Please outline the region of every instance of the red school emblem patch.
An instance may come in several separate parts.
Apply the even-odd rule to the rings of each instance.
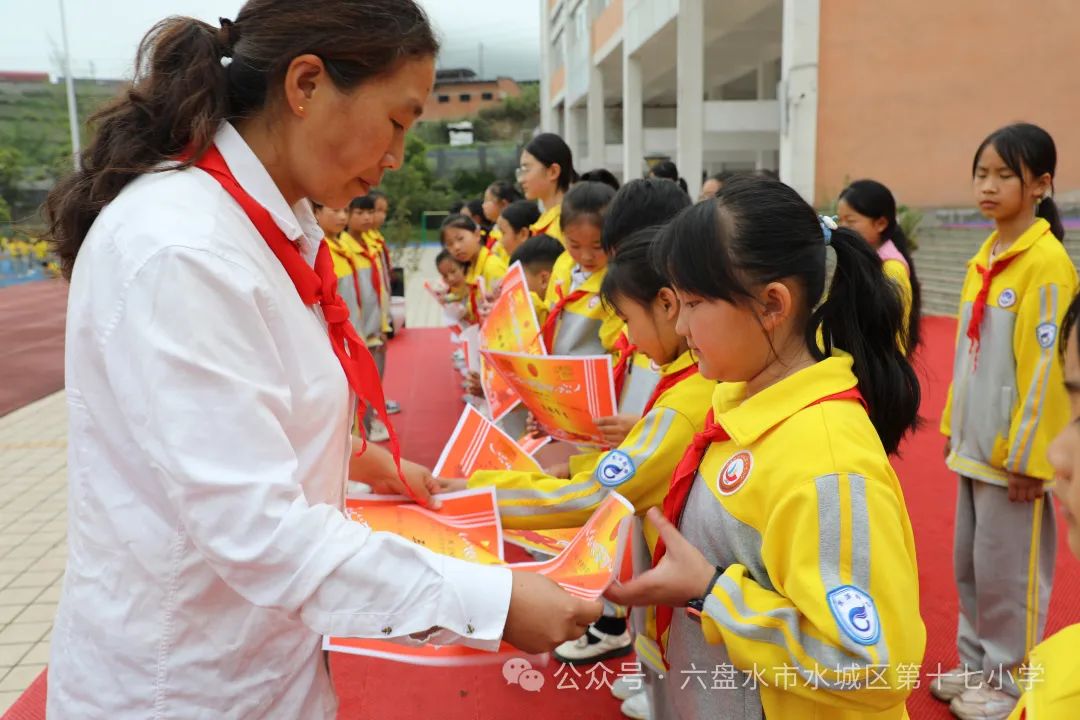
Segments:
[[[717,488],[722,495],[731,495],[738,491],[748,479],[752,468],[753,460],[752,454],[748,451],[740,451],[727,460],[721,469],[717,479]]]

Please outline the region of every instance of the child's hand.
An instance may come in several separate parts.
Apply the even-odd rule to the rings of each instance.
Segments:
[[[569,462],[562,462],[550,466],[544,469],[544,472],[551,477],[562,478],[569,478],[570,474]]]
[[[450,302],[443,306],[447,314],[455,320],[462,320],[467,314],[467,310],[463,302]]]
[[[696,547],[690,544],[681,534],[663,515],[655,506],[647,514],[649,521],[657,528],[667,547],[667,551],[657,567],[647,571],[625,583],[616,582],[605,592],[605,597],[617,604],[635,607],[654,605],[669,605],[677,608],[685,605],[690,600],[701,597],[709,590],[707,586],[715,574],[715,569]]]
[[[1016,473],[1008,472],[1008,496],[1010,501],[1015,502],[1031,502],[1044,496],[1044,481],[1040,479]]]
[[[542,429],[536,420],[534,415],[530,412],[526,419],[526,430],[529,435],[534,438],[542,438],[547,436],[547,432]]]
[[[951,453],[951,438],[946,437],[944,447],[944,457],[946,461]]]
[[[489,298],[485,297],[477,303],[477,307],[480,317],[482,323],[489,315],[492,309],[493,305]]]
[[[465,387],[467,393],[473,396],[480,397],[484,397],[480,374],[475,371],[469,371],[469,372],[466,378]]]
[[[641,418],[630,414],[620,414],[614,416],[599,418],[595,421],[597,427],[601,432],[606,443],[611,447],[617,447],[623,443],[632,429]]]

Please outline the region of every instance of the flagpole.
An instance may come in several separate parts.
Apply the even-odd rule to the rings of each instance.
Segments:
[[[70,64],[70,52],[68,38],[64,0],[58,0],[60,12],[61,26],[64,53],[63,62],[63,69],[65,77],[68,113],[74,166],[77,171],[80,167],[80,155],[81,151],[79,126],[74,85]]]

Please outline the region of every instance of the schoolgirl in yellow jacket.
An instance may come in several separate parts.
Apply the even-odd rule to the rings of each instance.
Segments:
[[[705,424],[675,471],[662,510],[649,513],[660,533],[651,560],[654,568],[608,591],[611,602],[652,607],[636,649],[646,667],[654,718],[825,718],[845,720],[907,717],[904,700],[915,686],[926,639],[921,619],[914,542],[901,488],[887,458],[916,420],[919,395],[916,375],[895,340],[903,322],[900,298],[885,284],[880,261],[863,239],[849,229],[823,230],[816,213],[787,185],[765,178],[734,178],[717,197],[689,208],[663,229],[655,257],[664,261],[682,306],[678,327],[696,353],[703,377],[719,380]],[[838,267],[823,304],[827,244],[834,248]],[[826,347],[823,352],[815,339],[819,327]]]

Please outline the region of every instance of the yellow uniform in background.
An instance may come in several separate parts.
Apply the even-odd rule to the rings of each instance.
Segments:
[[[554,321],[549,315],[548,322],[555,322],[554,340],[547,349],[551,355],[596,355],[611,353],[619,336],[625,330],[625,323],[608,307],[601,301],[599,292],[606,270],[602,269],[585,278],[575,264],[566,265],[557,261],[548,288],[547,304],[551,313],[555,313],[560,302],[578,291],[582,293],[580,297],[564,304]],[[559,259],[570,256],[564,253]]]
[[[1080,715],[1080,653],[1076,652],[1080,644],[1080,623],[1064,628],[1034,648],[1027,663],[1026,680],[1030,685],[1010,715],[1008,720],[1073,720]]]
[[[505,262],[491,252],[485,247],[481,246],[478,255],[469,265],[466,271],[466,281],[468,285],[470,294],[467,317],[471,323],[479,323],[478,310],[479,304],[483,299],[483,293],[491,294],[498,284],[506,274],[508,268]]]
[[[720,383],[711,402],[716,421],[731,437],[708,446],[681,516],[680,532],[712,562],[724,570],[696,620],[677,607],[665,642],[670,669],[665,680],[649,677],[658,716],[689,718],[741,717],[752,707],[761,707],[767,718],[829,718],[833,720],[907,718],[904,702],[918,676],[901,672],[922,662],[926,632],[919,613],[918,575],[913,535],[899,481],[864,408],[853,400],[817,401],[857,386],[850,356],[837,353],[744,400],[744,383]],[[655,610],[651,607],[637,642],[638,657],[653,669],[661,662],[656,643]],[[740,677],[726,690],[711,689],[714,668],[732,667],[755,675],[750,683]],[[684,674],[695,668],[708,673],[704,687]]]
[[[539,472],[479,471],[469,479],[469,488],[491,486],[496,488],[500,514],[504,527],[527,529],[549,529],[582,526],[612,488],[632,502],[639,514],[663,502],[673,471],[696,433],[701,431],[715,382],[704,379],[699,373],[692,373],[663,391],[648,414],[638,421],[618,448],[592,457],[591,466],[579,469],[571,478],[558,478]],[[695,364],[688,351],[661,370],[665,376],[676,375]]]
[[[565,239],[562,232],[561,223],[561,203],[545,210],[541,215],[536,222],[529,226],[531,236],[546,234],[558,240],[565,245]]]

